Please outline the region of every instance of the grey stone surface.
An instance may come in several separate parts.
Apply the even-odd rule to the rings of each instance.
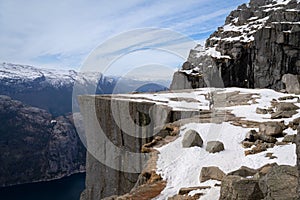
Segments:
[[[224,150],[224,144],[222,142],[218,141],[209,141],[208,143],[207,141],[206,151],[208,151],[210,153],[216,153]]]
[[[186,148],[195,146],[202,147],[203,143],[203,141],[198,132],[194,130],[188,130],[184,135],[183,139],[182,140],[182,147]]]
[[[254,200],[259,199],[268,200],[272,200],[279,199],[277,200],[289,199],[294,200],[298,199],[297,189],[298,181],[298,173],[297,168],[292,166],[272,164],[269,164],[264,166],[257,170],[251,169],[242,170],[240,171],[238,170],[230,173],[222,179],[221,189],[220,194],[220,200]]]
[[[259,128],[259,130],[260,134],[264,134],[268,136],[274,136],[282,134],[283,129],[283,125],[282,122],[267,122],[263,123],[260,123]]]
[[[258,171],[259,170],[252,169],[248,167],[244,166],[243,166],[238,169],[234,171],[227,174],[228,175],[234,175],[246,178],[246,177],[250,176],[254,176]]]
[[[221,181],[224,177],[226,175],[222,170],[215,166],[210,166],[208,167],[202,167],[200,174],[200,182],[204,182],[211,179],[212,180],[216,180]]]
[[[263,199],[263,194],[260,189],[259,186],[259,182],[258,180],[253,178],[249,179],[246,179],[242,177],[234,175],[228,175],[223,178],[221,186],[220,196],[219,200],[254,200]]]
[[[259,184],[260,188],[263,193],[265,198],[264,197],[265,200],[280,199],[289,199],[294,200],[298,199],[297,189],[298,185],[298,172],[296,167],[289,166],[285,165],[274,165],[266,175],[259,180]]]
[[[298,75],[288,74],[284,74],[282,78],[282,81],[285,85],[287,92],[290,93],[300,94],[300,76]]]
[[[114,195],[121,195],[130,191],[134,186],[138,179],[139,173],[143,168],[147,160],[147,154],[140,153],[142,146],[151,141],[155,135],[167,123],[186,118],[199,114],[199,112],[179,111],[172,111],[169,107],[148,102],[137,102],[122,98],[118,99],[116,95],[100,96],[80,96],[79,99],[80,106],[84,121],[87,144],[89,151],[87,155],[86,172],[86,191],[84,195],[87,200],[99,199]],[[125,150],[125,158],[121,160],[120,156],[112,156],[112,152],[119,151],[118,149]],[[137,153],[138,157],[133,157],[130,152]],[[104,137],[101,131],[105,133]],[[125,169],[128,172],[123,172]],[[116,169],[122,169],[122,171]]]
[[[225,87],[235,86],[239,87],[256,88],[269,88],[277,90],[284,89],[286,84],[287,91],[299,93],[299,82],[297,82],[296,77],[284,76],[286,74],[300,75],[300,63],[299,59],[300,55],[299,45],[300,41],[300,26],[298,22],[300,21],[299,7],[300,3],[296,1],[290,1],[287,5],[277,6],[276,9],[266,9],[263,5],[271,5],[273,1],[255,0],[251,0],[249,5],[244,4],[239,6],[237,10],[232,11],[226,19],[225,25],[231,24],[238,27],[244,26],[250,29],[243,31],[224,31],[224,27],[219,27],[206,41],[205,47],[210,48],[215,48],[223,56],[219,57],[214,57],[204,54],[200,56],[201,50],[194,49],[190,51],[190,54],[187,60],[194,66],[199,68],[198,71],[205,81],[206,85],[209,85],[220,77]],[[173,80],[173,85],[181,85],[180,90],[184,87],[181,83],[176,84],[177,80]],[[186,74],[187,78],[196,75]],[[241,39],[233,40],[230,39],[239,37]],[[251,40],[245,40],[250,37],[254,38]]]

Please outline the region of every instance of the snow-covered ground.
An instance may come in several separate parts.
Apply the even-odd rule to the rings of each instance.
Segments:
[[[206,199],[213,200],[219,198],[220,187],[214,185],[220,181],[211,180],[201,183],[199,180],[201,168],[208,166],[217,166],[226,173],[233,171],[243,166],[247,166],[256,169],[268,163],[274,163],[290,165],[295,165],[296,161],[295,144],[291,144],[280,146],[276,146],[265,151],[257,154],[245,156],[244,151],[247,150],[242,147],[241,142],[245,137],[246,133],[251,129],[233,125],[228,122],[224,122],[220,124],[206,123],[192,123],[182,126],[180,132],[180,137],[176,140],[158,149],[160,153],[157,165],[157,173],[161,175],[167,182],[167,186],[156,199],[166,199],[177,194],[180,188],[196,186],[211,186],[211,189],[200,190],[206,194],[199,199]],[[246,120],[257,121],[257,122],[272,121],[269,114],[262,115],[255,112],[256,108],[267,108],[271,105],[270,100],[289,95],[277,92],[267,89],[254,89],[228,88],[222,92],[226,92],[240,91],[240,93],[250,93],[257,98],[255,103],[248,105],[233,106],[218,109],[231,110],[233,114]],[[182,137],[188,129],[196,130],[200,135],[204,142],[204,146],[200,148],[201,147],[182,148]],[[205,149],[207,141],[213,141],[217,140],[224,143],[225,150],[218,153],[208,153]],[[143,96],[151,99],[168,101],[166,94],[153,96],[151,93]],[[186,94],[186,97],[198,96],[213,89],[206,88],[195,90],[195,94]],[[300,116],[299,113],[288,119],[281,119],[287,123],[293,119]],[[272,159],[265,157],[266,153],[272,153],[278,158]],[[296,131],[289,128],[284,131],[288,134],[296,134]],[[291,102],[300,107],[300,103],[297,103],[297,98],[290,100],[284,102]],[[189,194],[194,194],[198,191],[194,191]],[[299,97],[300,95],[292,95]]]

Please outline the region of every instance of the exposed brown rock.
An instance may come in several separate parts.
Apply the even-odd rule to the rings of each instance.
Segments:
[[[225,175],[225,173],[217,167],[215,166],[212,166],[208,167],[204,167],[201,169],[200,176],[200,182],[204,182],[211,179],[214,180],[216,180],[221,181]]]

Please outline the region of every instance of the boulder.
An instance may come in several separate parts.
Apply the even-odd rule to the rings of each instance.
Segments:
[[[277,139],[275,137],[262,134],[260,136],[259,134],[259,139],[267,143],[276,143],[277,141]]]
[[[289,110],[291,111],[278,111],[271,114],[271,119],[277,119],[286,118],[290,118],[294,115],[298,113],[298,112],[294,110]]]
[[[274,136],[281,135],[283,130],[283,124],[284,126],[283,122],[264,122],[259,125],[259,130],[260,134],[264,134],[268,136]]]
[[[184,70],[190,70],[194,68],[194,66],[188,61],[187,61],[183,63],[182,68]]]
[[[259,114],[267,114],[268,113],[267,109],[265,109],[257,107],[256,109],[256,113]]]
[[[208,151],[210,153],[216,153],[224,150],[224,146],[222,142],[218,141],[209,141],[208,143],[207,141],[206,151]]]
[[[244,166],[243,166],[238,169],[232,172],[228,173],[228,175],[233,175],[240,176],[245,178],[249,176],[254,176],[258,171],[259,170],[252,169],[248,167]]]
[[[239,176],[233,175],[228,175],[223,178],[221,185],[220,197],[219,200],[254,200],[263,199],[263,194],[259,187],[259,181],[258,179],[250,178],[244,178]]]
[[[184,135],[182,142],[182,147],[187,148],[195,146],[202,147],[203,143],[203,141],[199,134],[194,130],[188,130]]]
[[[244,141],[255,142],[258,138],[259,140],[259,136],[257,132],[255,131],[257,130],[250,130],[246,135],[246,136]]]
[[[260,174],[265,175],[273,168],[271,167],[278,166],[278,164],[276,163],[270,163],[272,164],[269,163],[263,166],[258,169],[256,170],[258,170]]]
[[[254,142],[247,141],[243,141],[242,144],[243,148],[249,148],[253,146],[254,144]]]
[[[217,167],[215,166],[211,166],[209,167],[204,167],[201,169],[200,178],[200,182],[204,182],[211,179],[214,180],[216,180],[221,181],[224,177],[226,174],[221,170]]]
[[[294,199],[298,199],[297,189],[298,181],[298,172],[296,167],[294,167],[286,165],[275,165],[270,169],[268,173],[259,180],[259,186],[264,195],[264,196],[266,200],[277,199],[288,199],[292,200]]]
[[[282,78],[282,82],[285,84],[287,92],[290,93],[300,94],[300,80],[299,75],[288,74],[284,74]]]
[[[292,135],[285,135],[282,141],[283,142],[290,142],[295,143],[296,141],[296,134]]]
[[[277,111],[291,111],[299,109],[300,108],[293,103],[289,102],[279,102],[275,107]]]

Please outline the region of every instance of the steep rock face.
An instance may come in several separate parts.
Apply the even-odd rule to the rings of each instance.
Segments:
[[[4,186],[53,179],[72,174],[84,170],[85,156],[85,150],[78,136],[70,118],[64,117],[60,117],[54,118],[46,111],[38,108],[27,106],[18,101],[13,100],[9,97],[0,95],[0,160],[0,186]]]
[[[299,50],[300,42],[300,3],[294,0],[279,1],[281,0],[271,1],[251,0],[249,4],[244,4],[240,6],[227,17],[224,26],[220,27],[207,39],[205,48],[197,47],[191,51],[187,61],[192,66],[191,69],[183,69],[178,72],[190,79],[190,77],[200,77],[196,80],[190,81],[188,88],[205,87],[206,85],[215,86],[220,86],[219,79],[216,83],[216,79],[221,78],[225,86],[233,86],[253,88],[270,88],[278,90],[284,88],[284,86],[281,80],[283,75],[288,73],[293,74],[300,74],[300,48]],[[177,74],[174,78],[171,89],[178,89],[177,85],[183,85],[180,83],[176,83]],[[194,84],[205,81],[205,84]],[[179,78],[178,82],[183,82]]]
[[[81,197],[82,200],[95,200],[114,195],[120,195],[130,191],[134,186],[142,169],[147,160],[147,154],[141,154],[142,146],[152,140],[155,132],[163,127],[166,123],[175,121],[179,119],[190,117],[200,113],[193,111],[173,111],[169,106],[159,105],[153,102],[139,101],[116,95],[110,96],[80,96],[79,99],[81,112],[83,116],[88,149],[86,169],[86,188]],[[114,147],[125,151],[124,155],[127,155],[129,159],[117,157],[113,157]],[[129,156],[128,152],[134,152],[141,155],[135,158]],[[130,170],[126,172],[116,169],[120,168]],[[103,138],[103,132],[107,140]]]

